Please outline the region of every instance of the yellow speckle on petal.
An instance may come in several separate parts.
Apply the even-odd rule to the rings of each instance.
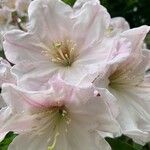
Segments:
[[[111,36],[114,29],[113,26],[109,26],[108,29],[106,29],[105,35],[109,37],[110,36]]]

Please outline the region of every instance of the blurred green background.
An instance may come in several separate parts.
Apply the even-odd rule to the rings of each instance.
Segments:
[[[112,17],[121,16],[125,18],[129,22],[131,27],[136,27],[145,24],[150,25],[150,0],[100,0],[101,4],[106,7],[108,11],[111,15]],[[76,0],[63,0],[67,3],[71,5],[73,5]]]
[[[105,6],[108,10],[112,17],[121,16],[125,18],[129,22],[131,27],[136,27],[145,24],[150,25],[150,0],[101,0],[101,4]]]

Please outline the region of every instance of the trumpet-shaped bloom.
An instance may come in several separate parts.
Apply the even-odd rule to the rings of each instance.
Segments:
[[[114,38],[106,38],[105,34],[106,30],[109,26],[110,21],[110,17],[105,8],[102,7],[97,0],[93,1],[77,1],[73,9],[61,1],[55,0],[37,0],[32,2],[29,8],[29,25],[28,32],[18,31],[20,30],[14,30],[6,34],[5,37],[4,47],[6,56],[9,61],[16,64],[12,70],[18,77],[18,85],[28,89],[35,87],[35,91],[42,87],[44,89],[47,82],[51,76],[59,73],[64,80],[72,84],[77,84],[88,74],[93,74],[98,71],[103,71],[104,68],[112,53],[117,53],[111,49],[114,44],[115,40]]]
[[[126,37],[131,43],[131,53],[128,58],[123,61],[119,63],[112,63],[111,67],[110,67],[105,75],[105,79],[100,78],[95,81],[95,85],[99,86],[103,85],[107,87],[112,94],[118,99],[118,103],[120,108],[120,113],[117,119],[121,126],[124,134],[125,134],[133,138],[136,142],[141,143],[149,141],[150,121],[150,82],[149,78],[145,73],[146,69],[149,64],[150,55],[149,51],[142,49],[143,45],[143,41],[147,33],[149,32],[150,28],[147,26],[143,26],[138,28],[128,30],[122,33],[122,36]]]
[[[31,91],[23,90],[12,84],[3,84],[2,93],[3,98],[7,105],[7,107],[3,108],[0,112],[0,135],[2,140],[4,134],[10,131],[14,131],[15,133],[19,134],[9,146],[9,150],[19,150],[17,149],[26,150],[63,150],[61,149],[68,150],[85,150],[110,150],[110,148],[106,141],[100,136],[100,133],[111,133],[113,134],[119,132],[119,127],[114,118],[116,114],[117,109],[114,104],[116,99],[104,89],[100,89],[96,92],[92,86],[86,87],[77,87],[66,84],[65,82],[59,79],[54,79],[56,80],[51,81],[48,89],[43,91]]]

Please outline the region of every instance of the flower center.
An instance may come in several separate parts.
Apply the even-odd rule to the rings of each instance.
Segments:
[[[66,124],[70,124],[70,122],[71,120],[67,111],[65,108],[59,108],[58,113],[59,111],[59,116],[60,120],[64,121]]]
[[[66,132],[67,134],[68,130],[68,125],[70,124],[71,120],[68,112],[65,107],[58,107],[54,108],[54,111],[57,112],[55,123],[53,130],[55,132],[53,142],[48,148],[48,150],[54,150],[56,145],[58,136],[61,134],[63,133],[61,132]]]
[[[48,56],[52,62],[63,65],[64,66],[71,66],[75,59],[75,53],[76,47],[75,43],[70,40],[66,40],[62,42],[53,42],[51,47],[45,51],[43,52],[47,55],[45,56]]]

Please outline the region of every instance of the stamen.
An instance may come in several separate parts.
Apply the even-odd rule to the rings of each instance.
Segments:
[[[42,51],[43,54],[45,54],[45,56],[49,57],[52,62],[60,64],[66,66],[71,66],[75,59],[75,53],[76,47],[75,43],[70,40],[65,40],[67,41],[59,42],[54,42],[50,48],[47,48]]]
[[[59,133],[57,132],[54,138],[53,144],[47,148],[49,149],[47,150],[54,150],[55,146],[56,146],[57,138],[59,135]]]
[[[39,135],[40,135],[44,134],[47,129],[50,128],[52,133],[53,133],[54,137],[49,136],[51,137],[46,141],[48,142],[50,146],[48,146],[48,150],[54,150],[56,148],[57,140],[58,136],[65,133],[66,134],[67,134],[69,130],[68,129],[69,126],[71,122],[71,119],[68,111],[66,107],[61,105],[60,107],[59,105],[57,106],[51,107],[49,111],[49,108],[47,111],[43,111],[39,114],[41,115],[40,118],[35,118],[39,121],[41,120],[38,120],[44,117],[45,118],[50,118],[48,119],[42,120],[43,127],[41,129],[41,126],[37,126],[33,128],[37,133]]]

